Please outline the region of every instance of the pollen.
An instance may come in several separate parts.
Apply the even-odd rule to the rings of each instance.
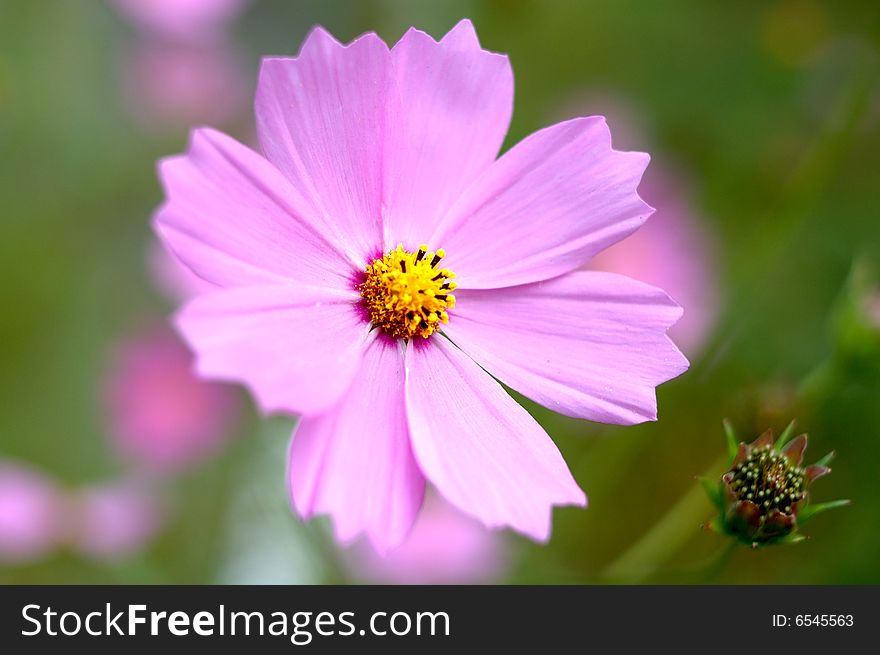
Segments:
[[[373,325],[395,339],[409,339],[417,336],[426,339],[449,321],[448,311],[455,306],[455,296],[451,293],[456,287],[455,274],[448,269],[438,267],[446,254],[442,248],[430,253],[427,245],[422,245],[415,253],[406,251],[401,244],[366,267],[364,281],[358,286]]]

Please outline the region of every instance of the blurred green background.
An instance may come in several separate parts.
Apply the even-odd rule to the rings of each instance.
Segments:
[[[659,389],[660,421],[623,429],[564,419],[527,404],[558,444],[591,502],[588,510],[556,509],[553,539],[545,546],[507,535],[510,564],[500,581],[520,583],[667,582],[774,583],[880,583],[880,328],[862,308],[878,287],[873,272],[880,263],[880,66],[877,3],[783,0],[734,2],[662,1],[253,1],[227,27],[227,44],[243,77],[244,101],[217,122],[207,115],[185,120],[144,118],[126,97],[125,87],[140,80],[123,65],[144,34],[109,2],[0,2],[0,457],[26,462],[71,489],[117,475],[121,465],[109,447],[100,394],[111,345],[141,322],[173,312],[173,304],[155,289],[147,264],[150,213],[162,199],[154,171],[157,158],[183,150],[190,125],[212,123],[246,142],[254,141],[250,100],[261,55],[295,54],[309,27],[320,22],[342,41],[374,29],[391,44],[412,24],[439,38],[462,17],[471,17],[485,48],[510,54],[516,81],[515,112],[506,147],[542,126],[570,115],[607,112],[614,137],[618,123],[607,106],[626,106],[633,147],[651,152],[656,166],[669,161],[687,177],[688,204],[716,245],[708,257],[718,309],[711,331],[690,354],[691,371]],[[168,523],[151,544],[129,557],[102,563],[62,548],[34,561],[0,564],[0,582],[90,582],[339,581],[347,578],[320,519],[304,529],[287,510],[283,484],[284,450],[292,420],[260,418],[244,397],[247,409],[236,424],[236,435],[221,453],[161,483],[170,510]],[[852,498],[853,506],[817,517],[805,530],[811,540],[796,546],[737,551],[719,572],[711,563],[725,545],[723,537],[699,529],[712,513],[706,500],[662,545],[670,551],[637,577],[608,576],[609,567],[672,508],[725,448],[721,422],[726,416],[748,441],[769,426],[779,431],[793,418],[811,437],[808,461],[836,449],[834,473],[815,484],[815,499]]]

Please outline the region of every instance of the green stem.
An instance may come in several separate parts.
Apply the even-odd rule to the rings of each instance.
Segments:
[[[738,542],[732,539],[727,542],[725,547],[721,550],[719,554],[710,565],[706,567],[703,582],[708,583],[714,582],[726,567],[735,552],[740,546]]]
[[[698,485],[694,485],[673,505],[667,513],[634,544],[610,564],[606,569],[603,576],[611,581],[633,584],[644,581],[664,562],[693,536],[693,527],[709,517],[711,507],[702,488]],[[705,471],[705,477],[713,479],[719,476],[727,462],[727,456],[723,455]]]

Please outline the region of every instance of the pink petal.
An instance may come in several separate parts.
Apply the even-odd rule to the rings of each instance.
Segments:
[[[428,244],[445,248],[448,254],[443,264],[458,274],[457,280],[462,288],[496,288],[543,280],[571,271],[585,264],[592,256],[636,230],[653,210],[638,197],[636,189],[650,157],[643,153],[612,151],[610,134],[603,118],[591,117],[570,120],[539,131],[515,146],[479,177],[447,214]]]
[[[387,226],[386,249],[393,248],[400,242],[415,248],[428,238],[434,226],[469,184],[495,160],[510,122],[513,100],[513,75],[507,56],[482,50],[471,22],[463,19],[438,43],[424,32],[411,28],[391,50],[396,95],[390,104],[383,176]]]
[[[381,245],[382,148],[390,73],[390,52],[382,40],[374,34],[367,34],[344,47],[322,28],[316,28],[309,34],[297,58],[267,58],[263,60],[256,95],[257,128],[261,147],[267,158],[279,168],[298,192],[311,201],[330,233],[351,244],[350,255],[364,265]]]
[[[831,472],[831,468],[822,465],[814,464],[805,468],[805,477],[808,484],[821,477]]]
[[[681,316],[681,308],[660,290],[617,274],[579,271],[545,282],[502,289],[456,291],[457,304],[443,332],[496,378],[552,410],[571,416],[609,423],[631,424],[656,419],[655,386],[686,371],[687,361],[665,334],[667,329]]]
[[[384,553],[401,542],[409,532],[421,504],[424,491],[424,479],[413,458],[410,445],[404,405],[404,379],[402,346],[377,334],[363,354],[363,362],[357,377],[340,403],[326,414],[300,420],[291,444],[289,458],[289,486],[291,499],[299,514],[306,519],[315,514],[330,514],[333,518],[339,541],[348,542],[362,532],[366,533],[377,550]]]
[[[293,285],[268,287],[248,287],[222,290],[197,298],[184,307],[177,320],[178,327],[196,354],[197,372],[208,378],[242,382],[248,386],[264,411],[284,411],[313,414],[330,408],[349,386],[360,366],[369,324],[363,320],[355,291],[330,293]]]
[[[306,284],[350,289],[354,267],[309,220],[314,210],[270,163],[233,139],[213,130],[202,129],[194,131],[188,153],[160,162],[160,173],[168,199],[156,214],[155,225],[160,236],[182,262],[207,281],[222,286],[287,282],[291,280]]]
[[[750,444],[750,448],[753,450],[760,449],[760,448],[773,446],[775,440],[773,430],[769,428]]]
[[[585,505],[587,499],[572,477],[562,457],[550,438],[532,417],[466,355],[441,337],[428,342],[411,342],[406,351],[406,405],[414,453],[423,473],[449,502],[491,527],[507,525],[537,540],[546,540],[550,534],[552,506],[569,504]]]
[[[808,438],[806,434],[801,434],[786,444],[782,449],[782,453],[792,465],[799,466],[803,463],[804,454],[807,444]]]

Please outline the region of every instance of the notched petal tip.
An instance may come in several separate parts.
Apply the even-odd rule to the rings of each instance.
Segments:
[[[309,31],[300,49],[297,58],[307,55],[315,48],[337,48],[341,50],[351,49],[365,43],[375,43],[380,44],[388,51],[388,47],[384,40],[376,33],[371,31],[363,33],[346,43],[341,42],[334,35],[321,25],[315,25]]]
[[[453,40],[470,41],[478,48],[481,48],[478,36],[475,27],[469,18],[462,18],[442,37],[441,41]]]
[[[577,493],[573,493],[571,499],[567,502],[560,503],[559,506],[573,506],[583,508],[587,508],[589,503],[588,498],[584,491],[577,486]]]
[[[295,58],[302,57],[312,49],[322,44],[332,45],[340,48],[345,47],[336,37],[320,24],[316,24],[311,27],[305,37]]]

